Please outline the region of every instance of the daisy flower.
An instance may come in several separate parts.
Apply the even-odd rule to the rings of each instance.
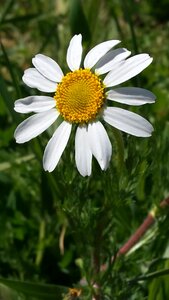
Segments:
[[[117,40],[109,40],[99,44],[90,50],[87,54],[84,59],[83,67],[81,67],[82,55],[82,34],[73,36],[67,50],[66,60],[70,70],[65,76],[59,65],[52,59],[42,54],[37,54],[32,60],[34,67],[26,70],[22,78],[24,83],[31,88],[36,88],[42,92],[53,93],[53,97],[45,96],[31,96],[17,100],[14,108],[16,112],[23,113],[35,113],[20,124],[16,129],[14,135],[17,143],[24,143],[34,138],[43,132],[59,118],[61,121],[48,143],[44,152],[43,161],[43,166],[46,171],[52,172],[56,167],[67,144],[71,134],[72,126],[76,124],[75,143],[75,160],[77,168],[82,176],[90,176],[92,167],[92,157],[94,156],[98,162],[102,170],[106,170],[108,168],[112,153],[112,148],[110,140],[101,120],[120,130],[135,136],[142,137],[149,137],[153,130],[152,125],[142,117],[130,111],[117,107],[112,106],[113,101],[128,105],[142,105],[146,103],[153,103],[156,97],[149,91],[141,88],[133,87],[127,87],[113,88],[138,74],[143,70],[152,62],[152,58],[147,54],[139,54],[129,58],[131,52],[124,48],[111,49],[121,41]]]

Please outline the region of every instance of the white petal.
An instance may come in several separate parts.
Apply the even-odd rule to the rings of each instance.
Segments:
[[[55,168],[56,167],[65,148],[68,142],[70,135],[72,126],[73,125],[65,121],[64,120],[56,130],[52,137],[49,141],[46,147],[43,158],[43,166],[45,171],[47,171],[52,172]]]
[[[50,80],[54,82],[60,82],[62,78],[64,75],[60,67],[54,60],[49,57],[42,54],[37,54],[32,60],[32,62],[36,69],[45,77]]]
[[[154,94],[149,91],[145,89],[134,87],[125,87],[123,88],[118,88],[113,90],[109,90],[107,93],[107,99],[115,101],[121,103],[129,105],[135,105],[137,106],[142,105],[148,103],[154,103],[156,98]]]
[[[89,144],[87,133],[87,126],[85,125],[81,126],[80,125],[77,129],[75,137],[75,159],[77,168],[80,174],[85,177],[85,176],[89,176],[91,175],[92,159],[92,154]]]
[[[131,52],[124,48],[120,48],[109,52],[103,56],[97,64],[96,67],[95,72],[99,75],[100,75],[104,74],[108,72],[114,68],[116,63],[122,61],[126,58],[131,54]]]
[[[97,121],[99,122],[94,122],[89,124],[88,127],[88,133],[90,144],[91,150],[93,155],[94,155],[98,162],[102,170],[106,170],[108,168],[110,160],[112,153],[112,147],[109,138],[105,129],[101,123],[101,122]]]
[[[113,70],[108,73],[103,82],[106,86],[107,87],[115,86],[128,80],[140,73],[143,70],[152,62],[152,58],[147,54],[138,54],[122,62],[119,62]]]
[[[28,118],[21,123],[16,129],[14,135],[15,138],[17,143],[23,143],[28,141],[34,138],[43,132],[52,124],[53,124],[59,115],[59,114],[56,109],[51,109],[50,111],[38,113]]]
[[[105,55],[109,50],[120,42],[119,40],[110,40],[99,44],[90,50],[86,56],[84,62],[84,67],[89,69],[93,67],[103,55]]]
[[[55,98],[44,96],[30,96],[28,97],[19,99],[16,101],[15,102],[14,110],[17,112],[22,113],[27,113],[34,112],[34,113],[46,111],[56,106],[56,101],[53,99]]]
[[[145,119],[135,113],[119,108],[111,107],[107,107],[104,111],[103,117],[105,121],[111,125],[116,128],[132,135],[138,136],[141,137],[147,137],[151,136],[153,129],[152,125]]]
[[[70,69],[70,70],[74,71],[79,69],[80,68],[82,53],[82,36],[80,33],[79,35],[75,35],[71,40],[67,51],[67,63]]]
[[[32,88],[36,88],[41,91],[44,92],[55,92],[57,87],[57,83],[54,82],[49,80],[40,73],[34,68],[30,68],[26,70],[25,70],[24,74],[22,78],[23,82],[27,85]]]

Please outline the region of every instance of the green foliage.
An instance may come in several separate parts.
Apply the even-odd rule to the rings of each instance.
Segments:
[[[19,293],[20,293],[25,296],[26,296],[26,299],[30,298],[31,299],[43,299],[41,300],[52,299],[59,300],[64,294],[68,292],[68,288],[54,285],[40,284],[34,284],[26,282],[22,282],[14,280],[10,280],[0,279],[0,281],[3,285],[2,284],[2,291],[4,290],[3,286],[4,285],[12,289],[13,289]],[[12,298],[15,293],[13,295],[11,291],[11,296]],[[12,299],[10,297],[6,299]]]
[[[167,10],[163,9],[167,3],[163,1],[155,7],[153,0],[148,2],[131,0],[123,1],[90,1],[70,0],[50,1],[38,0],[22,1],[1,0],[0,9],[0,35],[1,39],[0,56],[0,214],[0,300],[29,299],[91,299],[92,295],[98,293],[98,289],[93,286],[94,281],[99,283],[99,290],[104,300],[136,300],[140,299],[157,300],[169,299],[168,276],[169,262],[168,247],[169,207],[159,208],[160,203],[169,193],[169,124],[168,119],[169,111],[168,42],[168,23],[166,19]],[[136,78],[127,83],[130,86],[138,86],[149,89],[157,95],[157,104],[130,109],[150,120],[154,127],[154,132],[151,138],[145,139],[128,136],[105,125],[113,146],[113,154],[110,167],[106,172],[102,172],[93,160],[93,172],[91,178],[82,178],[75,169],[74,150],[74,132],[58,166],[53,173],[45,173],[42,168],[42,159],[44,148],[53,132],[53,128],[27,144],[17,145],[14,140],[13,133],[16,127],[25,117],[14,112],[13,105],[16,99],[40,93],[25,86],[21,80],[24,69],[31,67],[31,57],[40,52],[53,58],[67,71],[65,60],[66,51],[71,35],[80,32],[84,35],[84,53],[95,44],[107,39],[122,39],[121,47],[129,48],[133,52],[149,52],[154,59],[153,64]],[[141,224],[148,213],[154,206],[159,209],[155,223],[137,245],[127,255],[116,257],[118,251]],[[74,285],[83,290],[80,295],[72,296],[68,288]],[[105,271],[99,272],[100,266]]]

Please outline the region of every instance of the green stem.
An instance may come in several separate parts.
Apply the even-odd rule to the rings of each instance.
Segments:
[[[42,220],[41,221],[39,229],[39,241],[37,249],[36,259],[35,263],[38,267],[40,265],[43,255],[44,248],[43,244],[44,236],[45,238],[45,233],[46,223],[44,219]]]
[[[121,0],[123,11],[129,26],[131,34],[133,46],[135,53],[138,53],[138,48],[136,36],[134,28],[133,19],[132,21],[131,5],[130,8],[127,1],[125,1]]]
[[[118,130],[112,127],[112,130],[114,138],[116,142],[117,150],[117,154],[118,170],[120,174],[121,172],[124,168],[125,167],[124,162],[124,145],[122,136],[121,131]]]
[[[8,68],[12,81],[13,85],[15,88],[18,99],[19,98],[21,97],[21,93],[19,83],[17,80],[17,79],[13,66],[10,61],[9,56],[8,58],[8,54],[2,42],[0,42],[1,47],[4,59],[4,61],[6,65],[7,69]]]
[[[117,30],[120,36],[121,40],[124,40],[124,34],[121,26],[119,20],[119,18],[116,11],[116,7],[112,1],[109,1],[108,3],[110,10],[111,13],[114,19],[115,25],[116,23]]]
[[[164,269],[162,270],[153,272],[146,275],[143,275],[133,279],[128,282],[130,283],[139,281],[146,280],[156,278],[162,276],[169,275],[169,269]]]

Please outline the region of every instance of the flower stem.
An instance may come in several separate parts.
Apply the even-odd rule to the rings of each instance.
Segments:
[[[127,1],[123,1],[121,0],[123,11],[129,26],[131,34],[133,46],[135,54],[136,54],[140,51],[138,51],[138,46],[135,32],[134,27],[133,21],[132,18],[132,11],[131,7],[132,3],[129,4]],[[130,0],[129,2],[131,2]]]
[[[101,300],[101,295],[99,279],[100,267],[100,252],[101,248],[102,230],[102,222],[98,222],[100,221],[98,220],[97,228],[96,233],[97,231],[97,234],[95,238],[93,254],[93,262],[94,276],[94,280],[93,287],[95,288],[94,293],[92,300]]]
[[[119,250],[116,255],[117,256],[112,256],[111,261],[114,262],[114,259],[118,258],[119,256],[127,254],[133,247],[134,246],[138,243],[141,238],[149,229],[155,222],[156,219],[159,213],[160,208],[164,209],[165,207],[169,206],[169,197],[167,197],[167,198],[160,202],[159,207],[156,207],[156,206],[149,212],[147,216],[144,220],[143,222],[135,232],[129,239]],[[108,264],[101,265],[101,271],[106,271],[108,266],[106,265]]]
[[[42,260],[44,249],[43,245],[42,244],[44,240],[45,236],[46,223],[44,219],[42,219],[40,223],[39,230],[39,243],[37,247],[36,259],[35,263],[38,267],[39,266]]]
[[[120,249],[117,254],[119,257],[119,255],[123,255],[129,252],[129,251],[140,239],[148,230],[154,223],[158,214],[159,211],[158,207],[153,207],[155,208],[151,210],[143,222],[136,231],[129,239]],[[160,203],[159,208],[164,208],[167,206],[169,206],[169,197],[165,199]]]
[[[117,150],[117,154],[118,168],[119,174],[120,174],[122,170],[123,170],[125,165],[124,164],[124,146],[123,139],[121,131],[118,130],[113,127],[112,126],[112,130],[114,137],[114,138],[116,142]]]

